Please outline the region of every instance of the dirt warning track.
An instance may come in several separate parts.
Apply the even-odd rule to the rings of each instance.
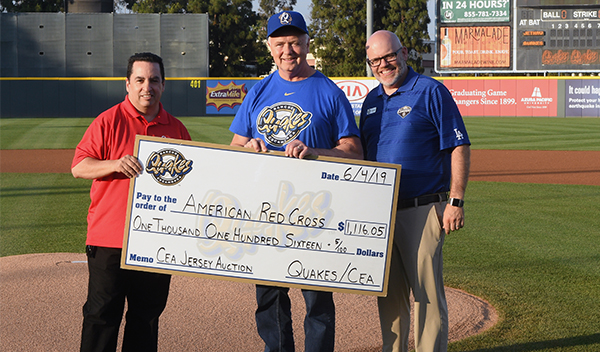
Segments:
[[[528,183],[546,183],[569,184],[600,185],[600,151],[534,151],[512,150],[472,150],[470,180],[477,181],[486,181]],[[25,173],[69,173],[74,151],[70,149],[46,149],[42,150],[0,150],[0,172]]]

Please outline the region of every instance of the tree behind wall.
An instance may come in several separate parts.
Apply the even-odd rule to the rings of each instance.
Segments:
[[[333,77],[356,76],[364,76],[365,70],[365,51],[364,53],[366,22],[365,18],[366,10],[365,0],[329,0],[321,1],[313,0],[312,16],[312,23],[310,27],[311,36],[313,40],[311,50],[320,61],[319,69],[327,76]]]
[[[310,27],[311,35],[314,40],[310,50],[320,61],[319,69],[326,75],[332,77],[365,76],[366,72],[365,54],[366,34],[366,0],[312,0],[312,23]],[[373,31],[384,29],[395,32],[411,54],[408,63],[416,72],[424,72],[421,62],[421,57],[415,53],[426,53],[430,51],[429,46],[423,44],[423,40],[429,39],[426,25],[430,22],[427,9],[427,0],[373,0]]]
[[[267,19],[274,14],[278,13],[278,12],[286,10],[286,11],[293,10],[298,0],[260,0],[260,13],[264,15]]]
[[[0,0],[0,12],[64,12],[64,0],[27,0],[23,1],[7,0]]]
[[[430,46],[423,43],[424,40],[429,40],[428,27],[430,20],[427,7],[427,0],[389,0],[390,9],[382,19],[383,24],[382,28],[395,32],[404,46],[408,48],[409,54],[408,64],[419,73],[423,73],[422,60],[421,56],[415,53],[428,53],[431,51]]]
[[[271,70],[272,61],[267,49],[259,36],[260,16],[252,8],[252,2],[248,0],[143,0],[137,1],[128,0],[128,8],[139,13],[209,13],[209,45],[210,75],[214,77],[240,77],[265,74]]]

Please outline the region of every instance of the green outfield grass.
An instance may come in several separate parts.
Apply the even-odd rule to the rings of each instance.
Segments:
[[[1,225],[0,246],[0,256],[34,253],[75,252],[83,252],[86,238],[86,223],[87,211],[90,201],[89,196],[91,181],[73,178],[71,174],[30,174],[0,173],[0,221]]]
[[[497,309],[500,316],[500,322],[485,333],[450,344],[449,351],[490,352],[537,351],[600,351],[600,218],[599,213],[600,187],[590,186],[469,182],[466,199],[466,227],[447,237],[444,252],[446,285],[464,290],[487,300]],[[0,173],[0,256],[45,252],[83,252],[90,181],[74,179],[70,174],[22,174]],[[600,119],[512,118],[466,118],[466,122],[474,147],[480,149],[523,149],[600,150]],[[2,149],[53,148],[74,148],[91,119],[0,119],[0,145]],[[227,130],[232,117],[182,118],[195,140],[223,144],[229,143],[232,134]]]
[[[446,284],[485,298],[498,310],[501,320],[494,328],[484,334],[451,344],[450,351],[600,351],[600,219],[597,205],[600,198],[600,187],[592,186],[499,183],[495,182],[471,182],[468,186],[465,229],[447,236],[444,248],[445,276]]]
[[[0,119],[0,149],[74,149],[81,138],[94,118],[44,118],[10,119]],[[193,140],[211,143],[230,143],[232,134],[228,129],[233,117],[229,116],[219,116],[217,117],[187,117],[181,119],[188,129]]]
[[[473,149],[573,150],[600,150],[600,119],[596,118],[511,118],[471,117],[465,119]],[[0,149],[74,149],[93,118],[32,118],[30,119],[0,119]],[[190,132],[193,140],[212,143],[229,144],[232,136],[228,129],[233,116],[212,116],[210,117],[185,117],[181,119]]]

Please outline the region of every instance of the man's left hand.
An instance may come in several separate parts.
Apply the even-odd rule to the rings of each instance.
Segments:
[[[304,143],[298,140],[294,140],[286,146],[285,153],[286,157],[292,157],[301,159],[306,158],[312,155],[317,155],[312,148],[307,147]]]
[[[447,204],[443,216],[443,227],[447,235],[452,231],[456,231],[463,227],[464,227],[464,210],[462,207],[458,207]]]

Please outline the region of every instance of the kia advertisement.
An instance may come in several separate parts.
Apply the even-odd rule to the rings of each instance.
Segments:
[[[334,83],[343,91],[350,102],[355,116],[359,116],[361,111],[363,102],[370,90],[377,86],[380,83],[375,79],[366,78],[362,79],[355,79],[344,78],[340,79],[333,79]]]

